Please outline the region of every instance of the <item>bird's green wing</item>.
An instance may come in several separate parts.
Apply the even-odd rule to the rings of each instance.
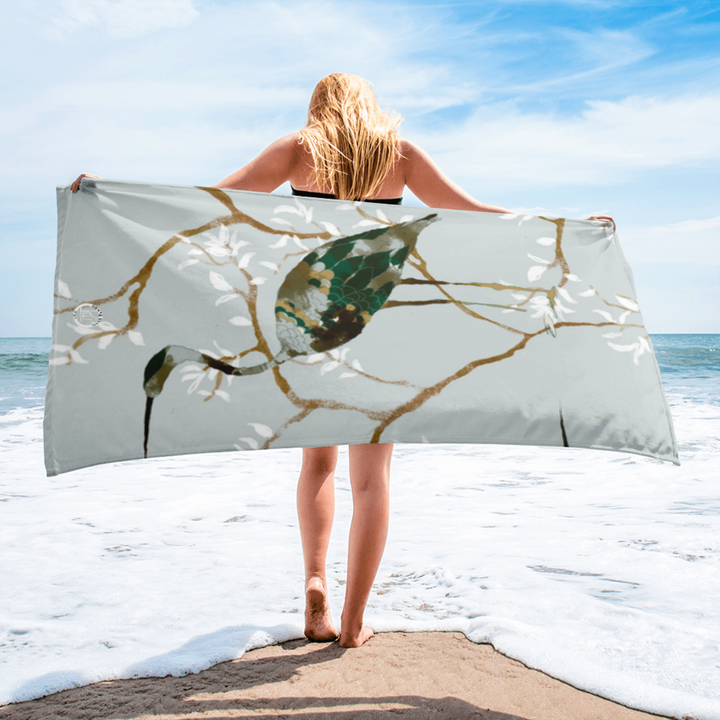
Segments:
[[[380,309],[401,277],[403,264],[415,245],[420,231],[438,218],[435,214],[422,219],[375,229],[356,235],[325,243],[309,254],[288,274],[278,292],[276,307],[276,327],[279,340],[288,354],[301,355],[329,350],[344,344],[361,333],[375,312]]]

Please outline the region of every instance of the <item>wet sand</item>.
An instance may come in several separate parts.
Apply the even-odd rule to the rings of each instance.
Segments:
[[[359,649],[341,649],[337,643],[310,643],[302,639],[250,651],[238,660],[221,663],[199,673],[186,676],[107,681],[0,708],[0,720],[195,720],[246,717],[301,717],[305,720],[318,720],[336,717],[367,720],[383,717],[388,713],[412,720],[446,718],[480,718],[484,720],[637,720],[660,717],[633,710],[574,688],[496,652],[490,645],[470,643],[461,633],[411,633],[396,632],[378,634]]]

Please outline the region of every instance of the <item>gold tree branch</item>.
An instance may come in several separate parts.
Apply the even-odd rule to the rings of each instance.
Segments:
[[[515,345],[508,350],[502,353],[470,362],[451,375],[436,383],[424,389],[413,398],[387,414],[386,418],[377,426],[370,440],[371,444],[380,442],[380,438],[388,426],[404,415],[417,409],[431,398],[438,394],[451,383],[467,375],[478,367],[507,359],[525,347],[530,340],[545,333],[544,328],[533,333],[524,333],[524,337]],[[618,323],[606,322],[602,323],[570,322],[563,321],[555,324],[556,330],[563,327],[578,327],[583,326],[594,327],[613,326],[617,327]],[[641,325],[627,324],[622,327],[642,327]]]
[[[570,271],[562,249],[562,242],[565,223],[565,218],[550,219],[539,215],[539,218],[556,225],[556,235],[555,256],[553,261],[548,265],[547,269],[559,266],[562,272],[562,278],[556,287],[563,287],[567,282],[567,275]],[[555,299],[549,297],[551,304]]]
[[[305,419],[316,408],[304,407],[301,411],[288,420],[269,438],[265,442],[260,449],[269,449],[272,442],[278,439],[282,434],[290,425]]]
[[[498,304],[469,302],[444,299],[435,299],[431,300],[397,301],[388,301],[380,308],[384,310],[395,307],[408,306],[420,306],[438,304],[451,304],[456,305],[460,303],[468,305],[480,305],[505,309],[522,312],[527,312],[527,310],[516,307]]]
[[[156,264],[160,257],[170,250],[179,242],[219,226],[228,226],[236,224],[246,224],[262,232],[273,235],[288,234],[284,231],[272,228],[256,220],[238,209],[227,194],[218,188],[198,187],[207,192],[229,209],[232,214],[219,217],[198,227],[176,233],[154,252],[135,276],[129,280],[115,293],[106,297],[87,301],[92,304],[99,305],[113,302],[126,294],[133,285],[138,285],[129,296],[128,321],[122,328],[90,333],[80,336],[71,347],[75,351],[86,342],[108,335],[121,336],[136,328],[139,320],[139,299],[149,280]],[[299,238],[306,239],[312,238],[327,239],[332,237],[328,231],[320,233],[295,233]],[[56,309],[53,314],[60,314],[73,311],[76,305]],[[72,363],[71,352],[67,352],[68,365]],[[193,243],[197,247],[204,251],[202,247]]]
[[[409,257],[407,262],[416,269],[428,280],[437,285],[439,291],[459,309],[472,317],[488,322],[511,332],[519,334],[524,334],[520,330],[481,315],[467,307],[460,301],[455,298],[442,287],[437,282],[428,270],[426,262],[415,248],[412,252],[410,257],[416,261],[412,263]]]
[[[327,230],[319,233],[299,233],[295,232],[289,233],[286,230],[274,228],[264,224],[239,210],[234,204],[229,196],[224,191],[218,188],[195,186],[199,189],[209,193],[230,210],[233,222],[228,224],[246,224],[264,233],[275,235],[286,235],[291,234],[295,235],[300,239],[308,239],[312,238],[325,239],[330,239],[333,237]]]

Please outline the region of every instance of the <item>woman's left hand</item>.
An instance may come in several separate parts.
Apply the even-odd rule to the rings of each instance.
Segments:
[[[71,192],[75,193],[79,190],[82,179],[86,177],[89,178],[102,179],[101,177],[96,175],[87,173],[82,173],[71,185]]]
[[[585,219],[589,220],[608,221],[612,223],[614,232],[616,229],[616,225],[614,219],[610,216],[593,215]]]

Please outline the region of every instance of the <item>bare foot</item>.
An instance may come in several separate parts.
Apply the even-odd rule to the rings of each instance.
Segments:
[[[312,578],[306,582],[305,636],[310,640],[317,642],[329,642],[337,639],[338,634],[333,624],[324,583],[320,578]]]
[[[361,627],[359,632],[341,632],[339,644],[341,647],[352,648],[360,647],[375,634],[373,628],[363,624]]]

